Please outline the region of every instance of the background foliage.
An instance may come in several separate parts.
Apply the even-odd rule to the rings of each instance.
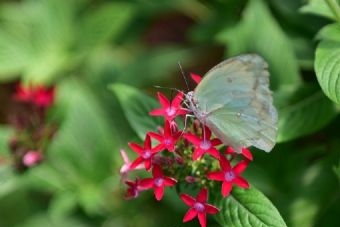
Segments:
[[[69,226],[76,227],[141,226],[155,227],[162,226],[197,226],[195,222],[182,225],[181,221],[186,208],[170,189],[161,203],[156,203],[150,192],[135,201],[123,201],[123,186],[119,178],[119,169],[122,162],[119,152],[119,148],[126,148],[127,141],[142,139],[145,132],[160,123],[148,118],[148,112],[156,105],[154,84],[185,89],[177,64],[181,62],[185,71],[203,75],[210,68],[227,57],[246,52],[255,52],[263,56],[269,63],[274,101],[279,113],[279,128],[278,143],[270,154],[254,151],[255,160],[245,174],[253,186],[251,193],[254,197],[262,199],[259,207],[235,210],[227,209],[217,221],[223,226],[286,226],[281,219],[264,219],[264,223],[258,222],[255,215],[274,206],[263,196],[270,199],[289,227],[340,226],[339,214],[340,210],[339,184],[340,174],[339,108],[340,96],[340,20],[323,0],[266,0],[236,0],[220,1],[176,0],[172,1],[132,0],[123,1],[103,0],[34,0],[10,1],[0,2],[0,152],[1,158],[9,158],[8,142],[13,132],[8,123],[8,118],[11,114],[11,96],[16,80],[57,85],[57,102],[49,117],[60,122],[59,131],[48,148],[46,162],[21,175],[17,174],[9,164],[0,164],[0,226],[11,227]],[[232,197],[252,204],[251,198],[242,197],[242,191],[235,190]],[[223,206],[237,209],[230,197]],[[217,222],[211,218],[209,226],[218,226]],[[274,208],[272,215],[278,215]]]

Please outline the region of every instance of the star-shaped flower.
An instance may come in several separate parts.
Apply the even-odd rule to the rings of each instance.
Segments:
[[[151,140],[149,135],[147,133],[144,143],[144,147],[141,147],[140,145],[133,143],[128,143],[128,144],[132,150],[139,154],[139,156],[135,161],[131,163],[130,168],[130,169],[134,169],[140,164],[144,162],[145,169],[148,170],[151,168],[152,160],[153,156],[160,151],[161,151],[162,146],[157,146],[153,148],[151,146]]]
[[[219,160],[221,169],[223,171],[215,172],[211,172],[207,174],[207,178],[213,180],[218,181],[222,181],[222,187],[221,192],[224,197],[228,196],[232,189],[233,184],[235,184],[240,187],[243,188],[249,188],[249,185],[247,181],[239,175],[245,170],[249,163],[249,161],[245,161],[245,160],[241,161],[233,167],[232,168],[228,160],[222,155]]]
[[[155,165],[152,170],[152,173],[153,177],[151,178],[142,179],[140,185],[144,188],[153,188],[154,190],[155,197],[158,201],[162,199],[164,192],[164,187],[167,186],[174,186],[177,182],[177,180],[173,178],[169,177],[163,175],[163,172],[160,166],[159,165]]]
[[[191,207],[185,215],[183,219],[183,222],[187,222],[198,216],[199,222],[201,226],[202,227],[206,227],[206,214],[215,214],[219,212],[219,209],[212,205],[206,203],[206,202],[208,198],[208,192],[206,188],[203,188],[199,193],[196,198],[196,199],[192,197],[187,194],[181,194],[180,196],[183,201],[189,206]]]
[[[185,139],[186,139],[190,142],[195,145],[195,149],[193,155],[193,160],[196,160],[202,156],[206,153],[208,153],[214,157],[218,159],[219,159],[220,155],[219,151],[214,147],[223,143],[218,139],[217,138],[211,139],[211,131],[206,127],[204,127],[205,133],[203,133],[202,138],[200,138],[192,134],[188,133],[183,135]]]
[[[162,149],[166,149],[171,152],[173,152],[175,148],[176,143],[180,137],[181,133],[182,132],[179,132],[173,133],[170,127],[170,125],[168,121],[166,119],[164,128],[164,132],[163,134],[159,134],[152,132],[147,133],[153,138],[159,141],[162,148]]]
[[[241,152],[242,152],[241,154],[247,159],[251,161],[253,160],[253,157],[250,151],[246,148],[242,148]],[[227,147],[226,152],[225,150],[225,154],[238,154],[235,151],[232,147]]]
[[[176,116],[180,115],[184,115],[188,112],[181,107],[181,103],[183,99],[183,95],[185,95],[181,92],[179,92],[171,102],[161,93],[159,92],[157,93],[159,101],[162,107],[163,108],[157,109],[156,109],[150,112],[150,115],[155,116],[163,116],[170,122],[172,122]]]

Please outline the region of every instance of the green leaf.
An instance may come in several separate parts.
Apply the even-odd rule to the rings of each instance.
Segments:
[[[270,201],[267,197],[266,197],[259,191],[253,186],[251,186],[250,189],[242,189],[238,187],[234,187],[231,194],[227,198],[223,199],[220,197],[216,200],[215,205],[221,209],[221,210],[216,216],[217,221],[224,227],[286,227],[286,225],[280,214],[274,205]]]
[[[243,18],[239,24],[232,28],[228,28],[218,35],[217,39],[221,42],[227,44],[228,55],[235,55],[247,52],[253,52],[257,53],[265,58],[269,65],[269,70],[271,74],[271,87],[275,89],[286,85],[297,84],[301,83],[297,60],[292,46],[285,34],[275,19],[271,14],[265,3],[261,0],[251,0],[243,12]]]
[[[151,117],[148,113],[154,109],[161,107],[156,100],[148,96],[134,88],[130,86],[122,84],[115,84],[110,87],[115,93],[124,111],[125,115],[131,126],[139,137],[140,139],[144,140],[145,136],[147,132],[155,130],[158,126],[163,125],[162,118],[160,117]]]
[[[339,25],[330,25],[321,30],[320,37],[324,38],[317,47],[316,52],[315,62],[314,66],[318,81],[323,91],[330,99],[339,104],[340,102],[340,63],[340,37],[336,37],[339,33]]]
[[[326,126],[339,113],[335,105],[320,91],[318,87],[311,84],[307,85],[304,85],[292,90],[287,88],[274,93],[274,101],[278,109],[279,117],[278,128],[279,128],[277,140],[279,142],[287,141],[307,135],[317,131]]]
[[[131,18],[134,11],[132,5],[127,3],[119,3],[107,3],[102,5],[94,11],[91,10],[83,19],[80,23],[79,27],[79,31],[77,43],[77,47],[81,51],[87,52],[89,48],[93,48],[106,41],[117,36]]]
[[[330,9],[325,0],[309,0],[308,4],[300,8],[300,12],[305,13],[309,13],[324,17],[335,20],[334,14],[333,13]]]

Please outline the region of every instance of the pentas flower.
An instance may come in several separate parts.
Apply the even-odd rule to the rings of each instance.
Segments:
[[[163,134],[159,134],[152,132],[147,133],[153,138],[159,141],[163,151],[163,149],[166,149],[171,152],[173,152],[175,148],[176,143],[180,137],[181,136],[181,132],[172,133],[172,131],[170,127],[170,124],[166,119],[165,123],[164,130]]]
[[[183,109],[182,110],[181,103],[183,99],[183,93],[179,92],[171,102],[165,97],[162,93],[158,92],[158,98],[162,108],[158,109],[156,109],[150,112],[150,115],[155,116],[163,116],[165,117],[167,121],[172,122],[176,116],[183,115],[187,114],[187,111]]]
[[[54,87],[48,88],[47,88],[43,86],[38,86],[35,91],[34,98],[34,103],[38,106],[43,107],[47,107],[51,105],[54,101],[55,89]]]
[[[138,197],[140,192],[146,189],[140,185],[141,180],[137,177],[135,181],[126,180],[125,183],[129,187],[126,192],[125,197],[125,199],[131,199],[136,198]]]
[[[153,176],[152,178],[148,178],[141,180],[140,185],[144,188],[153,188],[154,190],[155,197],[158,201],[162,199],[164,192],[165,185],[166,186],[174,186],[177,182],[177,180],[173,178],[169,177],[163,175],[163,172],[160,166],[159,165],[155,165],[152,170],[152,174]]]
[[[131,172],[129,171],[134,170],[131,167],[132,162],[129,159],[124,149],[122,149],[121,148],[120,153],[123,159],[124,163],[120,169],[120,171],[121,179],[124,180],[126,179],[128,172]],[[142,163],[138,165],[134,168],[135,169],[143,169],[144,167]]]
[[[195,148],[193,155],[193,160],[196,160],[201,157],[206,153],[207,153],[218,159],[219,159],[220,155],[219,151],[214,147],[223,143],[218,139],[217,138],[211,139],[211,131],[206,127],[204,127],[205,132],[202,133],[202,138],[199,137],[190,133],[184,134],[183,137],[193,144]]]
[[[249,188],[249,185],[247,181],[239,175],[245,170],[249,163],[249,161],[241,161],[233,167],[232,168],[228,160],[223,156],[221,156],[219,162],[220,162],[220,166],[222,171],[216,172],[211,172],[207,174],[207,178],[213,180],[218,181],[222,181],[222,187],[221,191],[223,196],[225,197],[229,195],[232,189],[233,184],[235,184],[240,187],[243,188]]]
[[[199,222],[201,226],[202,227],[206,227],[206,214],[215,214],[219,212],[218,208],[212,205],[206,203],[206,202],[208,198],[208,192],[206,188],[203,188],[199,193],[196,198],[196,199],[192,197],[187,194],[181,194],[180,196],[183,201],[189,206],[191,207],[185,215],[183,219],[183,222],[187,222],[198,216]]]
[[[196,74],[192,73],[190,75],[192,79],[197,83],[195,84],[199,84],[202,79],[202,77]]]
[[[253,157],[250,151],[246,148],[242,148],[241,151],[242,153],[241,154],[247,159],[251,161],[253,160]],[[235,153],[235,150],[231,147],[227,147],[227,150],[226,148],[225,154],[230,154],[234,155],[238,153]]]
[[[162,146],[157,146],[154,148],[151,147],[151,140],[149,135],[147,133],[144,143],[144,147],[141,147],[140,145],[133,143],[128,143],[128,144],[132,150],[139,154],[139,157],[130,165],[130,169],[134,169],[140,164],[144,162],[145,169],[148,170],[151,168],[152,160],[153,156],[160,151],[161,151]]]
[[[24,102],[30,102],[37,106],[42,107],[47,107],[54,103],[55,88],[53,87],[48,88],[41,85],[39,86],[34,87],[30,85],[26,87],[24,85],[20,84],[19,84],[16,89],[16,93],[15,93],[14,97],[17,101]]]

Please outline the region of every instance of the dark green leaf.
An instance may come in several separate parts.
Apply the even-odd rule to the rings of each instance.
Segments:
[[[266,197],[259,191],[253,186],[249,189],[242,189],[234,186],[232,193],[227,198],[223,199],[220,196],[214,204],[222,210],[216,215],[218,223],[225,227],[286,227],[286,225],[280,214],[270,200]]]
[[[240,23],[232,29],[228,29],[222,32],[218,37],[219,40],[227,45],[228,55],[235,55],[247,52],[254,52],[259,54],[264,57],[269,64],[269,69],[271,73],[271,87],[275,89],[282,86],[293,84],[297,84],[301,81],[298,69],[297,59],[294,53],[293,47],[269,10],[263,0],[251,0],[248,4],[243,13],[243,17]]]
[[[114,92],[116,96],[117,96],[124,111],[125,115],[129,122],[131,126],[135,131],[138,136],[143,140],[147,132],[156,130],[158,126],[163,125],[161,117],[151,117],[148,113],[154,109],[160,108],[160,104],[154,99],[148,96],[134,88],[130,86],[122,84],[115,84],[110,87]]]
[[[317,86],[310,85],[299,86],[297,89],[284,89],[275,93],[274,94],[274,101],[278,109],[279,115],[279,121],[278,125],[279,129],[277,140],[278,142],[282,142],[294,139],[317,131],[324,127],[336,116],[338,112],[335,105],[321,92]]]

